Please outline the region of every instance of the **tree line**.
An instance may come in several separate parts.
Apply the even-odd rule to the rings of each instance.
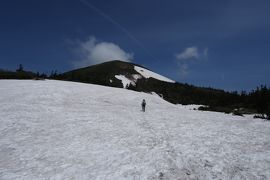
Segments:
[[[58,74],[56,70],[51,71],[51,73],[49,74],[37,72],[35,74],[34,72],[25,70],[22,64],[19,64],[18,68],[14,71],[0,69],[0,79],[33,79],[40,80],[49,78],[50,79],[54,79],[58,77]]]
[[[232,113],[236,115],[249,114],[254,114],[259,113],[255,117],[270,119],[270,88],[265,85],[260,86],[248,93],[244,91],[240,92],[235,91],[233,92],[227,92],[223,90],[214,89],[212,88],[196,87],[192,85],[179,83],[170,83],[161,81],[151,78],[147,79],[140,79],[137,81],[136,86],[129,86],[129,89],[137,91],[151,92],[155,92],[171,103],[187,105],[188,104],[199,104],[204,105],[199,108],[199,110],[205,110],[223,112],[228,113]]]

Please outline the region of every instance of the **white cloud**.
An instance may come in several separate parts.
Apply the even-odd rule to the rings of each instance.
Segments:
[[[193,59],[198,59],[199,57],[199,55],[198,48],[194,46],[195,47],[190,47],[186,48],[183,52],[176,54],[176,58],[180,60]]]
[[[189,64],[193,62],[197,62],[199,60],[204,59],[208,57],[208,48],[200,49],[199,51],[199,48],[195,46],[191,46],[193,47],[188,47],[180,53],[177,53],[175,56],[176,59],[178,60],[177,63],[179,67],[181,77],[182,76],[184,76],[188,74],[189,70]]]
[[[97,41],[95,37],[91,36],[92,37],[89,37],[87,41],[81,42],[83,41],[80,41],[76,43],[77,47],[75,49],[76,54],[79,58],[79,60],[73,62],[74,66],[77,67],[82,67],[97,64],[114,60],[120,60],[124,61],[129,62],[133,59],[133,53],[130,53],[126,52],[122,49],[116,44],[109,42],[103,42]]]

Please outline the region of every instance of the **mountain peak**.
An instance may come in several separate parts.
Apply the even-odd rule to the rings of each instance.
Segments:
[[[162,81],[170,83],[174,83],[176,82],[150,70],[140,65],[135,64],[130,62],[127,62],[119,60],[112,60],[114,61],[105,62],[103,63],[74,70],[63,74],[64,79],[68,80],[84,82],[97,84],[116,87],[120,87],[127,88],[131,86],[136,86],[137,80],[142,79],[146,80],[150,78],[154,79],[158,81]]]

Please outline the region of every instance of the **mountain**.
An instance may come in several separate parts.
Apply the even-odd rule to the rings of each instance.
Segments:
[[[103,85],[117,87],[129,88],[131,86],[136,86],[136,82],[139,80],[146,80],[152,78],[157,80],[171,83],[175,83],[174,81],[167,78],[151,71],[148,69],[136,64],[116,60],[114,61],[107,62],[100,64],[91,66],[70,71],[60,75],[61,79],[68,80],[82,82]]]
[[[269,149],[270,123],[259,119],[255,120],[250,116],[239,117],[228,114],[193,110],[194,106],[175,105],[167,102],[158,96],[129,90],[82,83],[48,80],[43,81],[25,80],[0,80],[0,179],[6,180],[17,179],[78,179],[82,180],[101,179],[164,179],[168,180],[181,179],[270,179],[270,153]],[[146,99],[146,112],[142,113],[140,105],[142,99]]]
[[[210,88],[203,88],[181,83],[176,82],[170,79],[156,73],[140,65],[135,64],[121,61],[116,61],[112,61],[96,65],[78,69],[74,70],[58,75],[57,79],[62,80],[72,81],[96,84],[114,87],[125,88],[132,90],[145,92],[152,93],[154,92],[168,101],[175,104],[197,104],[226,106],[230,106],[227,111],[230,111],[236,107],[230,105],[238,103],[238,96],[235,94],[229,93],[222,90],[218,90]]]

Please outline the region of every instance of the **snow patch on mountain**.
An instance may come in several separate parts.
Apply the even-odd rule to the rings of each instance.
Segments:
[[[122,81],[123,87],[125,88],[129,87],[129,86],[131,83],[134,87],[136,85],[135,82],[127,78],[126,76],[122,75],[115,75],[115,79],[116,78]]]
[[[156,73],[146,69],[138,66],[134,66],[134,68],[137,72],[143,76],[143,77],[148,78],[152,77],[152,78],[167,82],[174,83],[176,82],[172,80]]]
[[[134,74],[132,75],[133,79],[137,81],[137,80],[142,78],[142,75],[138,74]]]
[[[142,78],[143,77],[139,74],[132,74],[129,79],[128,77],[127,77],[123,75],[115,75],[115,79],[116,78],[122,81],[123,87],[126,88],[130,86],[130,85],[135,86],[136,86],[136,84],[137,80]]]
[[[126,88],[130,86],[130,85],[135,86],[138,79],[145,78],[149,78],[151,77],[158,80],[173,83],[175,83],[176,82],[172,80],[158,74],[144,68],[136,66],[134,66],[134,70],[138,72],[138,74],[121,75],[115,75],[115,78],[120,79],[122,83],[124,88]]]

